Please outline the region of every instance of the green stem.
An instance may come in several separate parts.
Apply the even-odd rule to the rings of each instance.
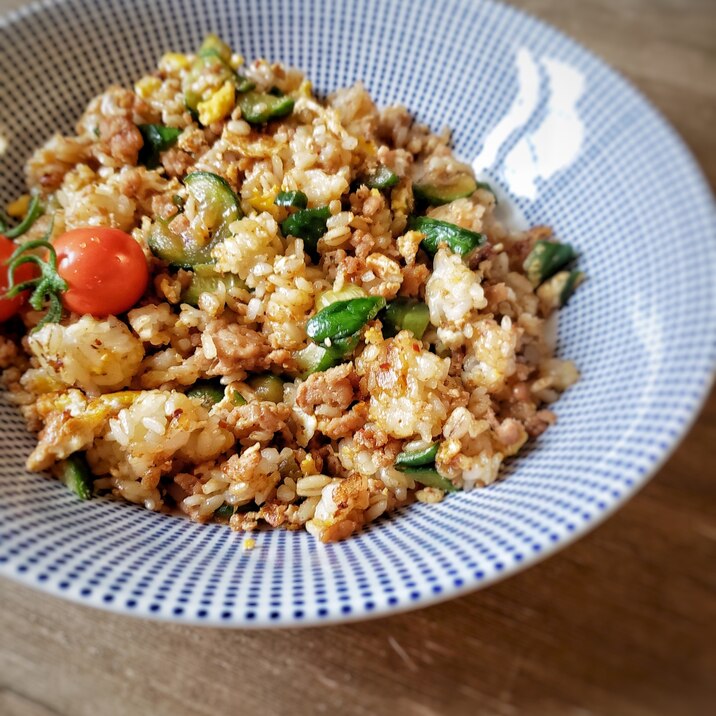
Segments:
[[[57,254],[49,239],[52,235],[53,221],[43,238],[31,241],[17,247],[6,263],[8,270],[9,287],[5,297],[12,298],[27,290],[33,290],[29,300],[30,306],[39,312],[49,302],[46,313],[33,330],[34,333],[47,324],[53,322],[59,322],[62,318],[62,302],[60,297],[69,287],[67,283],[59,274],[57,268]],[[40,271],[40,276],[15,285],[15,273],[19,266],[32,262],[37,265]],[[43,259],[30,252],[42,248],[48,252],[48,259]]]
[[[25,233],[42,213],[42,205],[41,207],[39,196],[35,195],[31,200],[26,214],[22,221],[17,226],[12,229],[7,229],[6,224],[4,227],[0,226],[0,232],[10,239],[14,239]],[[4,221],[0,223],[4,224]]]

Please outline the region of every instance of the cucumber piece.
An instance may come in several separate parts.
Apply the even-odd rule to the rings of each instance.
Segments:
[[[395,299],[388,304],[382,316],[385,336],[389,337],[395,335],[402,330],[410,330],[418,340],[422,338],[430,322],[429,308],[426,304],[415,299],[399,297]]]
[[[221,401],[224,397],[224,388],[218,382],[212,381],[197,381],[186,393],[187,397],[200,399],[205,407],[209,409]]]
[[[199,298],[202,293],[215,293],[222,285],[227,291],[234,288],[246,288],[245,282],[239,277],[233,274],[223,274],[217,273],[212,265],[206,265],[200,264],[193,267],[193,275],[190,283],[181,295],[181,301],[197,308]]]
[[[372,189],[384,189],[393,187],[398,183],[399,179],[398,175],[384,165],[379,165],[376,169],[372,171],[366,176],[364,181],[365,185]]]
[[[330,348],[336,340],[344,339],[357,333],[369,321],[376,317],[378,313],[386,304],[385,299],[381,297],[365,297],[331,303],[316,314],[307,322],[306,329],[308,336],[315,342]]]
[[[413,185],[413,191],[416,198],[430,205],[440,205],[452,202],[452,201],[470,196],[477,190],[478,184],[472,176],[468,174],[458,174],[439,182],[432,182],[418,183]]]
[[[202,213],[202,223],[209,229],[210,237],[202,246],[190,237],[182,237],[171,230],[166,220],[157,219],[151,227],[147,240],[149,246],[153,253],[173,266],[192,269],[197,264],[212,264],[216,262],[211,254],[214,246],[230,234],[229,226],[242,216],[238,198],[229,185],[222,177],[208,171],[198,171],[185,176],[184,183],[191,196],[195,199],[198,211]]]
[[[138,128],[142,136],[144,143],[139,153],[138,162],[150,169],[158,167],[161,153],[175,144],[182,131],[181,129],[158,124],[139,124]]]
[[[463,256],[468,254],[486,242],[486,237],[482,234],[463,228],[451,223],[427,217],[412,217],[410,224],[410,228],[425,234],[421,245],[429,254],[434,255],[438,250],[440,244],[445,243],[453,252]]]
[[[434,467],[435,460],[439,447],[439,443],[432,443],[431,445],[421,450],[411,451],[404,451],[399,454],[395,461],[395,467],[399,470],[409,468],[423,467],[431,465]]]
[[[283,401],[283,381],[277,376],[271,373],[262,375],[255,376],[248,381],[248,385],[254,390],[256,396],[259,400],[279,403]]]
[[[417,467],[404,469],[403,472],[411,477],[417,482],[428,487],[440,489],[446,492],[453,492],[459,489],[448,479],[440,475],[434,467]]]
[[[554,275],[561,269],[576,258],[577,254],[571,245],[552,241],[541,240],[536,242],[532,250],[524,261],[523,266],[528,278],[533,285],[537,286]]]
[[[307,195],[301,191],[282,191],[278,193],[274,202],[276,206],[291,207],[302,209],[306,209],[308,202]]]
[[[60,478],[63,483],[78,496],[80,500],[89,500],[93,494],[93,477],[83,453],[75,453],[62,462],[60,466]]]
[[[239,98],[238,103],[244,120],[252,124],[263,124],[271,120],[281,118],[290,114],[293,110],[295,102],[290,96],[282,96],[278,97],[270,94],[258,92],[250,91],[245,93]]]

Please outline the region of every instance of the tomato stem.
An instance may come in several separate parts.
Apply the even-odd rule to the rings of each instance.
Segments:
[[[38,331],[46,324],[59,322],[62,318],[63,311],[60,295],[69,289],[67,282],[59,276],[57,269],[57,254],[49,239],[52,235],[53,221],[43,238],[31,241],[19,246],[5,263],[8,267],[8,278],[9,288],[5,295],[8,298],[13,298],[25,291],[33,289],[29,302],[35,310],[40,311],[48,304],[46,313],[35,327],[32,332]],[[19,266],[28,263],[34,263],[39,267],[40,273],[38,277],[25,281],[19,284],[15,284],[15,273]],[[46,260],[37,255],[30,252],[40,248],[46,249],[48,256]]]
[[[11,239],[15,239],[28,231],[43,211],[38,194],[34,195],[31,200],[26,215],[18,225],[11,229],[7,229],[7,221],[5,215],[0,215],[0,233]]]

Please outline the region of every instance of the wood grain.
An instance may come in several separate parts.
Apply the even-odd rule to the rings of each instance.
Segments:
[[[551,559],[507,581],[467,597],[410,614],[341,627],[273,632],[248,632],[181,627],[104,614],[51,598],[5,581],[0,581],[0,713],[4,716],[81,716],[261,714],[488,714],[599,714],[644,716],[648,714],[705,714],[716,710],[716,394],[712,397],[689,436],[655,479],[619,513],[591,535]],[[710,0],[523,0],[515,3],[565,30],[620,69],[663,111],[681,133],[714,186],[716,180],[716,4]],[[0,0],[0,11],[23,4],[17,0]]]

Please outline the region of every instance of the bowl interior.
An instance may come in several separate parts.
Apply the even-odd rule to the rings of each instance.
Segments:
[[[612,71],[568,39],[527,16],[493,3],[452,0],[430,3],[329,0],[196,1],[190,0],[68,0],[14,15],[0,27],[4,51],[0,57],[0,135],[9,145],[0,159],[0,200],[3,204],[23,190],[22,165],[32,149],[56,130],[69,131],[88,100],[111,82],[128,85],[168,50],[191,51],[206,32],[216,31],[248,58],[263,56],[303,68],[322,94],[361,79],[379,104],[402,103],[435,129],[451,125],[457,154],[475,163],[531,224],[547,223],[581,252],[580,266],[589,276],[559,320],[559,354],[576,360],[584,378],[555,405],[560,420],[527,453],[507,466],[508,478],[486,489],[453,495],[437,506],[415,505],[377,523],[349,541],[323,546],[305,533],[261,532],[252,551],[242,549],[243,538],[218,525],[203,526],[106,500],[78,504],[61,485],[24,471],[23,462],[33,443],[15,410],[0,401],[0,572],[38,587],[99,606],[160,618],[242,625],[300,624],[355,618],[427,603],[489,582],[536,560],[590,527],[629,496],[653,472],[688,425],[707,390],[714,362],[716,237],[713,200],[693,161],[665,122]]]

